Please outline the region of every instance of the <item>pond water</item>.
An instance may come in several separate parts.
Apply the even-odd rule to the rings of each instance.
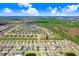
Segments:
[[[77,56],[73,53],[66,53],[67,56]]]
[[[36,56],[36,54],[34,53],[28,53],[30,54],[26,54],[26,56]]]

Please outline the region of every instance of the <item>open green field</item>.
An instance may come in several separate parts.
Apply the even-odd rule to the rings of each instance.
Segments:
[[[59,27],[72,27],[73,30],[75,26],[76,27],[78,28],[79,26],[79,21],[65,20],[43,20],[39,21],[41,20],[37,21],[35,22],[40,26],[42,26],[48,28],[56,34],[61,35],[59,36],[63,38],[60,39],[64,39],[65,38],[74,42],[78,44],[79,44],[79,35],[74,36],[67,34],[69,33]],[[59,37],[56,35],[55,35],[54,34],[55,38]],[[75,29],[74,31],[76,32]],[[70,30],[71,30],[71,29],[70,28]],[[74,34],[75,34],[75,33],[74,32]]]
[[[77,26],[75,27],[79,26],[79,21],[66,20],[55,20],[51,19],[53,20],[48,19],[46,20],[39,20],[34,22],[41,26],[70,26],[68,27],[73,26],[71,27]]]

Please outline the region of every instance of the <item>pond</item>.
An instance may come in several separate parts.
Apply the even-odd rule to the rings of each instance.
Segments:
[[[36,56],[36,54],[34,53],[30,53],[26,54],[26,56]]]
[[[73,53],[66,53],[67,56],[77,56]]]

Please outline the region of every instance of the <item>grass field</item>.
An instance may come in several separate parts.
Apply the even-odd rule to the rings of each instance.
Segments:
[[[49,29],[55,33],[58,35],[53,35],[56,37],[54,38],[57,38],[59,34],[60,37],[62,37],[62,39],[67,38],[67,39],[72,41],[78,44],[79,44],[79,34],[78,30],[79,26],[79,21],[75,21],[67,20],[48,20],[44,21],[46,20],[42,20],[40,21],[36,21],[36,23],[40,26],[41,26],[45,27]],[[64,28],[65,26],[65,30],[63,29],[61,29],[63,28]],[[77,36],[72,36],[75,35]],[[61,27],[62,27],[62,28],[59,28]],[[68,31],[70,32],[67,32]],[[71,34],[71,35],[70,36],[70,34]]]

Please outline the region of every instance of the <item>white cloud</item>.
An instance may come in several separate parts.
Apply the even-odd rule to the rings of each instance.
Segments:
[[[75,12],[77,9],[78,11],[79,5],[69,5],[67,6],[60,11],[67,13],[71,12]]]
[[[47,9],[51,10],[52,8],[50,5]]]
[[[27,9],[29,10],[21,10],[21,12],[32,16],[38,16],[39,14],[37,9],[35,8],[30,7],[30,8]]]
[[[26,13],[26,10],[21,10],[21,13]]]
[[[31,4],[22,2],[23,3],[19,3],[17,4],[21,7],[25,6],[23,7],[32,7],[32,5]]]
[[[57,8],[55,8],[51,10],[52,15],[53,14],[56,14],[57,10]]]
[[[78,10],[79,6],[79,5],[69,5],[64,8],[62,10],[62,7],[60,12],[58,12],[57,8],[55,8],[51,9],[51,14],[54,16],[66,16],[73,15],[73,13],[74,13]],[[71,13],[72,13],[72,14],[71,15]]]
[[[29,8],[26,12],[30,15],[38,15],[38,12],[36,8]]]
[[[59,13],[59,16],[68,16],[64,13]]]
[[[66,14],[65,13],[61,11],[62,12],[58,12],[57,8],[53,8],[52,10],[51,8],[51,15],[54,16],[66,16]]]
[[[51,9],[51,15],[54,16],[59,16],[64,14],[60,14],[57,9],[58,8],[55,8]]]
[[[7,13],[12,13],[12,10],[8,8],[6,8],[2,10],[4,11],[2,12]]]
[[[25,6],[23,7],[28,7],[28,9],[26,10],[21,10],[21,14],[22,13],[26,14],[30,16],[35,16],[39,15],[38,10],[36,8],[32,8],[32,4],[27,3],[25,2],[26,3],[23,2],[18,4],[20,7]]]
[[[61,9],[61,15],[63,15],[67,16],[72,15],[78,10],[79,6],[79,5],[69,5],[65,7],[66,8]]]
[[[67,10],[65,11],[76,11],[79,7],[79,5],[69,5],[71,6],[67,6]]]

